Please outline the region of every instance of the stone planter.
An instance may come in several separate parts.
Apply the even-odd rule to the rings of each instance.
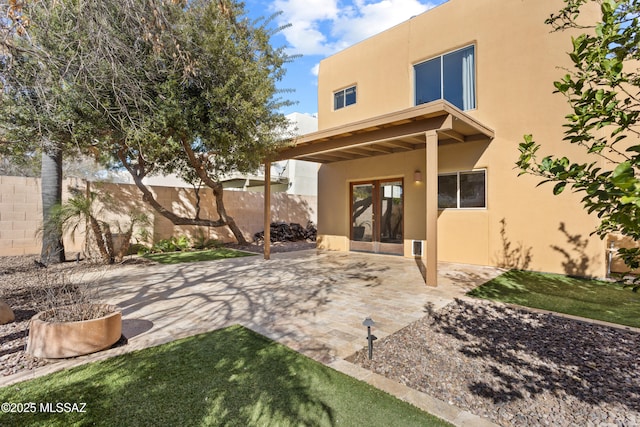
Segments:
[[[109,314],[98,318],[83,321],[57,322],[42,320],[50,312],[46,311],[37,314],[31,319],[27,345],[27,353],[35,357],[44,358],[67,358],[96,352],[110,347],[120,339],[122,332],[122,315],[120,307],[109,305],[101,306],[108,309]]]

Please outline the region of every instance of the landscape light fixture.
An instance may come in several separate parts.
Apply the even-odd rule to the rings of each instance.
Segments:
[[[373,347],[373,341],[377,339],[378,338],[371,334],[371,327],[375,325],[375,323],[370,317],[366,317],[364,321],[363,322],[363,326],[367,326],[367,330],[368,352],[368,356],[370,360],[372,359]]]

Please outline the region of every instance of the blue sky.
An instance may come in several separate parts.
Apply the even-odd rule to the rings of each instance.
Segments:
[[[289,89],[295,89],[294,93],[286,93],[282,96],[298,103],[283,110],[285,114],[295,111],[312,114],[317,112],[317,71],[320,60],[375,34],[389,28],[444,2],[444,0],[268,0],[245,0],[245,7],[249,16],[253,18],[270,16],[278,11],[282,12],[274,25],[292,24],[271,40],[276,47],[285,46],[290,54],[303,55],[287,65],[287,74],[278,87]]]

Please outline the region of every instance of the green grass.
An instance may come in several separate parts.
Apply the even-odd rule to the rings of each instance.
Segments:
[[[100,425],[109,426],[189,426],[212,425],[237,426],[358,426],[446,426],[451,425],[439,419],[364,383],[331,369],[241,326],[233,326],[217,331],[203,334],[52,374],[0,389],[0,402],[71,403],[86,403],[85,413],[0,413],[0,425],[43,426]]]
[[[640,293],[636,293],[627,288],[608,282],[568,277],[562,275],[511,270],[469,292],[471,296],[563,313],[635,327],[640,327]]]
[[[201,251],[189,251],[164,253],[148,254],[143,257],[164,264],[175,264],[188,262],[207,261],[256,255],[256,254],[225,248],[218,248],[214,249]]]

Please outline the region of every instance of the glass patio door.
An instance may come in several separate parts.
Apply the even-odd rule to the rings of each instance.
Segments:
[[[351,184],[351,216],[350,249],[354,251],[364,251],[378,253],[403,254],[403,182],[401,178],[396,180],[378,180]]]

